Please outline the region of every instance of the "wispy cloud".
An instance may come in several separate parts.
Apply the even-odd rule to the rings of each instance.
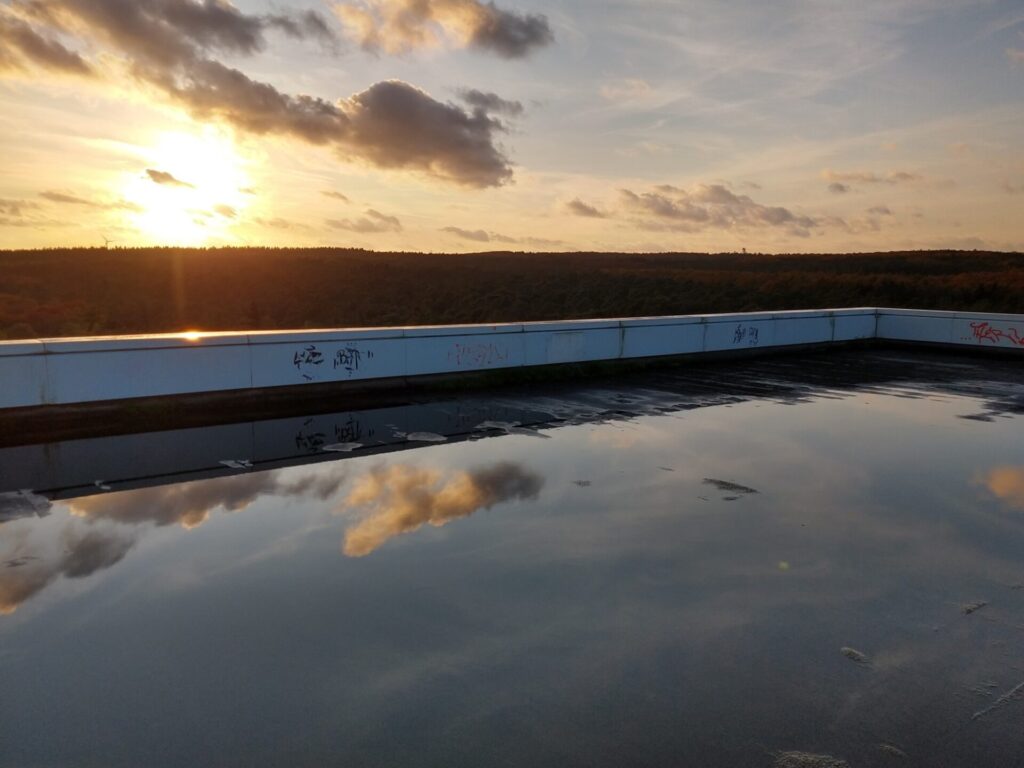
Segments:
[[[482,243],[493,243],[523,245],[540,248],[547,247],[556,247],[564,244],[562,240],[532,237],[513,237],[481,229],[471,230],[455,226],[446,226],[442,231],[464,240]]]
[[[54,203],[87,207],[106,210],[121,210],[138,211],[142,209],[137,204],[122,200],[108,201],[90,199],[75,194],[53,190],[49,190],[39,193],[40,197]]]
[[[368,209],[363,217],[355,219],[330,219],[326,221],[327,226],[336,229],[345,230],[362,234],[396,233],[402,231],[401,221],[396,216],[386,215],[373,209]]]
[[[572,215],[587,218],[605,218],[609,215],[596,207],[584,202],[578,198],[576,198],[564,204],[565,210]]]

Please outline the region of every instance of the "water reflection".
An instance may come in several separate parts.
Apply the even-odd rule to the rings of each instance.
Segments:
[[[344,483],[345,473],[340,469],[326,473],[312,473],[291,477],[275,471],[261,472],[194,482],[97,495],[71,500],[67,506],[73,515],[93,520],[105,520],[134,525],[149,523],[159,526],[176,524],[188,529],[201,525],[215,509],[233,512],[244,510],[261,496],[302,497],[324,500],[331,498]]]
[[[1019,510],[1024,510],[1024,466],[997,466],[983,476],[983,483],[992,494],[1003,501],[1007,506]]]
[[[0,670],[6,705],[0,723],[0,765],[79,765],[94,757],[107,766],[242,765],[357,765],[486,765],[498,754],[511,765],[661,766],[693,764],[766,768],[777,760],[829,755],[856,768],[904,758],[908,765],[1013,765],[1023,751],[1021,680],[1024,667],[1024,519],[1019,514],[1024,442],[1019,418],[957,419],[1023,387],[1017,368],[962,365],[929,383],[931,365],[917,361],[901,383],[845,384],[837,357],[829,375],[812,369],[802,384],[782,360],[762,370],[785,382],[750,376],[715,390],[723,371],[703,368],[673,392],[667,377],[500,399],[492,404],[423,403],[402,413],[362,414],[358,450],[292,458],[294,422],[161,438],[166,452],[146,454],[131,439],[121,444],[125,473],[115,476],[117,451],[83,470],[74,445],[51,446],[52,466],[73,467],[72,483],[56,472],[38,510],[21,498],[0,528],[0,608],[13,613],[0,619]],[[443,444],[376,443],[415,430],[447,435]],[[251,458],[259,472],[215,468],[226,457]],[[335,438],[326,415],[306,418],[306,428]],[[132,484],[165,484],[97,495],[96,477],[119,489]],[[209,478],[174,484],[161,467]]]
[[[328,502],[338,495],[349,479],[340,465],[297,475],[284,469],[77,498],[61,504],[72,517],[54,532],[29,527],[29,521],[0,527],[0,609],[6,615],[60,577],[81,578],[120,562],[148,528],[178,525],[187,530],[202,525],[216,509],[231,513],[243,511],[262,497],[292,498]],[[356,519],[344,531],[343,552],[350,557],[364,557],[397,535],[412,532],[425,525],[437,527],[511,500],[535,501],[545,481],[539,474],[511,461],[456,471],[407,464],[377,465],[352,478],[350,492],[336,505],[340,516]],[[12,500],[9,508],[21,518],[50,510],[50,501],[21,494]]]
[[[401,464],[374,468],[357,480],[344,503],[346,509],[366,511],[366,516],[345,531],[343,550],[345,554],[354,557],[368,555],[393,537],[416,530],[425,524],[439,528],[452,521],[512,499],[535,500],[545,482],[540,475],[512,462],[502,462],[489,466],[446,474],[440,471]]]
[[[121,561],[136,541],[134,531],[129,531],[68,525],[63,527],[51,542],[30,542],[27,536],[16,534],[2,542],[10,548],[0,554],[4,567],[0,574],[0,614],[12,614],[21,604],[42,590],[61,576],[71,579],[84,578]]]

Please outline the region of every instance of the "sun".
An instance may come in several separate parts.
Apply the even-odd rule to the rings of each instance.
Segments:
[[[151,148],[142,151],[147,171],[132,174],[124,180],[123,195],[126,200],[140,208],[130,216],[131,222],[152,245],[174,245],[193,246],[239,240],[232,232],[252,196],[244,191],[251,185],[246,162],[229,136],[211,127],[198,133],[164,133],[157,136]]]

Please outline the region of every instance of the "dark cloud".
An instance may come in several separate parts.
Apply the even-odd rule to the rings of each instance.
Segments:
[[[1015,185],[1009,182],[1005,182],[1002,186],[1002,190],[1008,194],[1013,195],[1024,194],[1024,184]]]
[[[810,217],[794,213],[787,208],[760,204],[745,195],[737,195],[721,184],[699,185],[690,191],[669,185],[660,185],[650,192],[636,193],[627,189],[620,190],[623,210],[633,217],[641,228],[656,230],[675,230],[689,232],[713,229],[781,228],[794,235],[807,237],[811,229],[818,228],[823,223]]]
[[[330,219],[325,222],[330,228],[345,230],[363,234],[371,234],[393,232],[402,232],[402,226],[400,220],[396,217],[383,214],[373,209],[368,209],[365,216],[355,219],[346,219],[340,220]]]
[[[843,194],[847,193],[851,191],[851,187],[849,185],[839,182],[831,182],[827,187],[830,192],[834,194]]]
[[[217,60],[215,54],[251,55],[266,47],[265,31],[275,28],[293,36],[323,38],[328,23],[315,14],[254,16],[218,0],[158,0],[150,3],[133,0],[15,0],[20,12],[38,26],[65,34],[127,58],[133,77],[151,86],[201,120],[219,120],[251,133],[281,135],[333,148],[344,161],[360,161],[379,168],[412,171],[466,187],[501,186],[513,176],[509,161],[494,140],[505,126],[480,107],[468,112],[455,104],[439,102],[420,89],[400,81],[384,81],[336,102],[305,94],[289,95]]]
[[[214,212],[226,218],[233,219],[237,217],[237,213],[236,209],[229,205],[225,204],[218,204],[213,206]]]
[[[867,212],[870,214],[878,216],[892,216],[893,213],[889,207],[885,205],[879,205],[869,208]]]
[[[330,190],[322,190],[321,193],[324,196],[342,201],[342,202],[349,203],[350,199],[342,193],[336,191]]]
[[[253,195],[253,196],[257,195],[257,189],[250,187],[239,188],[239,192],[243,194],[249,195]]]
[[[344,503],[344,509],[363,511],[365,516],[345,531],[343,550],[346,555],[360,557],[368,555],[395,536],[414,531],[427,524],[437,527],[506,501],[536,499],[545,482],[541,476],[515,463],[503,462],[489,466],[465,471],[445,473],[438,470],[402,465],[375,468],[356,481]]]
[[[185,181],[178,179],[170,173],[153,169],[146,169],[145,173],[154,183],[162,185],[189,188],[194,188],[194,185]]]
[[[365,50],[398,53],[439,45],[446,41],[459,47],[475,48],[510,59],[525,57],[534,50],[552,44],[554,36],[546,17],[539,14],[522,14],[498,8],[493,2],[484,3],[477,0],[361,0],[361,2],[343,2],[335,6],[336,13],[351,35]]]
[[[69,49],[56,40],[43,36],[24,21],[0,14],[0,70],[10,70],[25,69],[29,65],[56,72],[87,76],[93,74],[92,67],[76,52]]]
[[[576,216],[590,218],[606,218],[607,214],[596,207],[586,203],[578,198],[566,203],[565,208],[568,213]]]
[[[472,107],[485,113],[501,114],[511,117],[521,116],[524,112],[524,105],[518,101],[505,99],[492,92],[484,92],[474,89],[461,89],[459,93],[460,98]]]

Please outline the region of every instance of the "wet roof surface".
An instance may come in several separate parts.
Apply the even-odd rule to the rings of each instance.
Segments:
[[[361,411],[0,450],[0,765],[692,765],[773,766],[812,752],[857,765],[1016,765],[1024,751],[1024,384],[1020,362],[875,350],[703,365],[586,384],[457,397]]]

